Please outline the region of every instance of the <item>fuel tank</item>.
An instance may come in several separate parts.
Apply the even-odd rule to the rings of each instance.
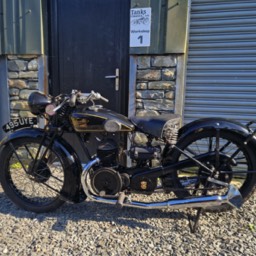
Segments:
[[[129,132],[135,129],[134,125],[128,120],[128,118],[122,115],[108,109],[102,108],[97,108],[91,109],[85,107],[81,108],[77,108],[71,115],[71,121],[76,132],[105,132],[103,131],[112,132]]]

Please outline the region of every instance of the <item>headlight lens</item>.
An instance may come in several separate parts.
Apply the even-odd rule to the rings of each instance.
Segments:
[[[121,124],[115,120],[107,120],[104,125],[104,129],[108,132],[117,132],[121,130]]]

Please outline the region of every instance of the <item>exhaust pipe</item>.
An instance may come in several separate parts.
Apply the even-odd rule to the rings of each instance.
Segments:
[[[226,194],[221,196],[217,195],[207,196],[194,197],[182,199],[171,199],[166,201],[160,202],[151,202],[147,203],[135,201],[128,201],[121,193],[119,199],[105,198],[96,196],[90,193],[89,188],[86,181],[88,172],[92,167],[94,165],[101,161],[97,158],[83,166],[83,171],[81,177],[81,181],[83,189],[88,198],[94,201],[109,204],[124,206],[143,209],[161,209],[168,208],[173,209],[196,208],[201,208],[216,207],[220,206],[224,204],[228,204],[236,208],[240,208],[243,202],[242,197],[238,189],[231,184],[228,186],[228,190]],[[124,200],[119,200],[121,196]]]

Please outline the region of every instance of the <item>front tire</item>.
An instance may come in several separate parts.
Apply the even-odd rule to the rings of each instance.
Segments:
[[[47,153],[41,162],[36,161],[35,158],[42,139],[40,138],[21,138],[9,142],[4,148],[1,153],[0,160],[2,166],[0,174],[0,180],[4,191],[9,198],[17,205],[25,210],[40,213],[52,211],[58,208],[65,202],[61,198],[61,194],[67,185],[66,170],[68,166],[67,161],[59,150],[53,146],[47,151]],[[48,145],[48,141],[45,140],[38,156],[42,155]],[[37,164],[37,169],[32,167]]]

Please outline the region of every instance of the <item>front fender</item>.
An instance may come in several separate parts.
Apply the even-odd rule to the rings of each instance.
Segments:
[[[70,144],[65,140],[61,137],[57,136],[54,140],[54,147],[61,151],[62,153],[68,161],[69,165],[69,172],[68,176],[69,182],[69,186],[68,191],[65,191],[66,197],[70,200],[75,202],[79,202],[80,179],[82,168],[81,162],[77,154]],[[8,143],[17,139],[24,138],[42,138],[46,132],[42,129],[36,128],[26,128],[24,129],[18,130],[6,136],[0,143],[0,152]],[[50,137],[46,137],[47,140],[50,140]]]
[[[38,137],[42,137],[44,133],[44,130],[37,128],[24,128],[26,129],[21,129],[11,133],[4,137],[0,142],[0,149],[1,149],[11,141],[15,139],[29,137],[37,138]]]

